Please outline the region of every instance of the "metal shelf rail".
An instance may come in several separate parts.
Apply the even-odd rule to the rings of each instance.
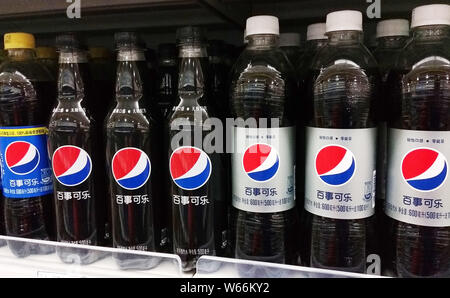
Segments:
[[[148,252],[63,243],[5,236],[0,236],[0,252],[0,277],[39,277],[68,278],[91,277],[109,277],[128,278],[132,277],[145,278],[193,278],[288,278],[365,278],[376,277],[373,275],[359,274],[346,272],[254,261],[208,256],[202,256],[197,263],[196,272],[183,272],[180,257],[172,254]],[[38,245],[51,252],[45,255],[38,255],[34,254],[20,258],[15,256],[7,246],[6,242],[16,244]],[[77,251],[69,257],[69,262],[63,263],[59,257],[62,249]],[[93,261],[83,265],[80,256],[88,253],[95,256]],[[128,265],[119,267],[117,261],[118,256],[121,260],[126,259],[131,261]],[[146,268],[142,268],[142,264],[146,264]]]

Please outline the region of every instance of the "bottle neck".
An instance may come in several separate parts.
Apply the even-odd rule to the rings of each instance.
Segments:
[[[423,26],[412,29],[413,36],[414,40],[419,41],[428,41],[426,42],[441,41],[450,38],[450,26],[448,25],[432,25],[428,26]]]
[[[202,98],[204,95],[206,87],[205,80],[205,70],[203,66],[204,61],[208,58],[206,48],[203,44],[191,44],[187,45],[181,45],[179,48],[179,54],[180,62],[179,71],[178,92],[181,102],[180,104],[194,105],[198,105],[198,100]]]
[[[306,48],[310,49],[315,51],[316,50],[322,47],[327,44],[328,40],[329,39],[314,39],[312,40],[308,40],[306,43]]]
[[[118,62],[117,67],[116,84],[115,88],[116,98],[119,107],[138,108],[138,103],[143,95],[143,83],[139,69],[136,62],[146,61],[145,60],[144,50],[137,48],[119,48],[117,59]]]
[[[120,47],[118,50],[117,57],[117,61],[120,62],[143,61],[147,60],[145,58],[144,50],[140,48],[136,47]]]
[[[199,58],[208,58],[206,46],[200,43],[193,43],[191,44],[183,44],[179,46],[179,57],[180,59]]]
[[[85,51],[74,49],[69,50],[61,50],[59,54],[58,88],[58,97],[60,102],[64,102],[71,101],[80,102],[83,100],[85,93],[85,88],[82,73],[80,68],[80,64],[87,63],[87,55]]]
[[[247,37],[248,41],[248,45],[247,45],[246,49],[253,50],[264,50],[278,48],[279,44],[279,36],[274,34],[254,34],[256,35],[251,35]]]
[[[352,30],[349,30],[345,31],[336,31],[328,32],[327,34],[330,46],[331,45],[352,45],[359,44],[363,42],[363,32],[361,31]]]
[[[403,48],[407,41],[409,37],[407,36],[389,36],[385,37],[381,37],[377,39],[377,48],[384,49],[399,49]]]
[[[35,52],[34,49],[23,49],[17,48],[19,49],[8,49],[8,57],[12,60],[17,61],[21,61],[32,60],[36,58]]]

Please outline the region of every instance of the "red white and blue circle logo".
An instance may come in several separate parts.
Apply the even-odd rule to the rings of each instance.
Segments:
[[[173,182],[182,189],[187,190],[194,190],[200,188],[208,181],[212,171],[211,161],[208,155],[203,151],[195,147],[184,146],[176,149],[172,154],[170,158],[170,172]]]
[[[112,160],[112,173],[115,180],[122,188],[129,190],[134,190],[143,186],[149,179],[151,171],[151,163],[146,153],[139,149],[131,147],[127,147],[116,152]]]
[[[447,165],[447,161],[444,155],[438,151],[430,148],[418,148],[410,151],[404,156],[401,165],[401,171],[404,179],[413,189],[424,192],[433,191],[442,186],[447,178],[448,169]]]
[[[52,162],[53,171],[56,178],[60,183],[66,186],[75,186],[80,184],[84,182],[90,176],[92,169],[92,163],[91,159],[89,155],[84,149],[74,146],[70,145],[65,145],[67,146],[62,146],[57,149],[56,150],[53,155]]]
[[[244,170],[249,177],[253,180],[257,182],[266,182],[274,178],[277,173],[279,169],[280,163],[278,152],[271,146],[267,144],[258,143],[250,146],[245,150],[243,157],[243,166]]]
[[[347,148],[339,145],[328,145],[319,150],[315,160],[315,165],[316,171],[320,179],[325,183],[331,186],[341,186],[349,182],[352,178],[355,172],[356,166],[354,154]]]
[[[32,172],[36,169],[39,164],[40,160],[40,155],[38,149],[32,144],[28,142],[22,141],[17,141],[9,144],[6,149],[5,156],[6,164],[10,171],[18,175],[24,175],[28,174]]]

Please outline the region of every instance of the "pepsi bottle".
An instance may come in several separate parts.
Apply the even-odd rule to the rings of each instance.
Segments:
[[[235,120],[232,137],[231,170],[232,197],[231,238],[233,254],[236,258],[290,264],[298,264],[298,216],[295,205],[295,122],[293,93],[296,86],[292,68],[285,55],[278,47],[279,28],[278,19],[272,16],[256,16],[247,19],[246,30],[248,45],[235,64],[232,76],[230,107],[232,116]]]
[[[112,230],[113,246],[117,248],[147,251],[155,251],[154,210],[154,203],[155,189],[158,184],[153,179],[157,177],[158,167],[157,158],[153,155],[154,147],[159,144],[152,139],[154,126],[153,120],[148,116],[145,103],[143,81],[141,69],[145,66],[144,50],[137,45],[137,35],[132,32],[121,32],[115,34],[115,40],[117,51],[117,68],[115,94],[115,105],[108,115],[106,122],[106,154],[109,183],[110,201],[112,213]],[[154,260],[130,254],[114,254],[116,261],[121,268],[129,269],[134,268],[143,269],[155,266]]]
[[[97,245],[97,228],[99,221],[97,214],[96,202],[98,198],[96,178],[98,171],[102,171],[102,164],[97,162],[95,154],[96,143],[95,124],[86,105],[87,99],[85,85],[87,66],[87,53],[81,47],[76,37],[70,33],[57,36],[56,43],[59,53],[58,93],[57,104],[50,119],[48,145],[53,172],[54,196],[56,212],[57,240],[61,242],[89,245]],[[74,248],[58,247],[56,251],[63,262],[69,263],[74,261],[75,255],[82,264],[90,263],[96,259],[93,252]]]
[[[392,83],[390,90],[396,98],[393,102],[392,117],[389,122],[388,142],[387,184],[385,212],[388,217],[390,241],[388,272],[401,277],[450,277],[450,204],[449,200],[450,186],[448,179],[448,161],[450,157],[450,27],[450,5],[442,5],[417,6],[413,11],[411,25],[412,37],[400,54],[394,73],[390,78],[395,79],[396,84]]]
[[[9,33],[4,36],[5,48],[8,52],[8,60],[1,65],[0,70],[0,155],[2,172],[3,202],[6,230],[8,236],[22,237],[40,239],[54,239],[54,212],[52,196],[53,188],[47,148],[47,124],[49,112],[49,107],[53,102],[54,92],[51,74],[35,60],[34,45],[34,36],[27,33]],[[31,243],[8,241],[11,250],[16,256],[23,257],[33,254],[47,254],[54,250],[50,247]]]
[[[210,98],[207,92],[207,66],[208,58],[202,30],[197,27],[184,27],[177,30],[177,39],[180,57],[178,91],[178,102],[174,107],[169,119],[170,136],[169,153],[169,167],[171,179],[170,196],[172,208],[172,232],[173,252],[181,257],[183,271],[189,271],[194,269],[198,258],[203,255],[216,255],[223,244],[226,244],[226,202],[223,197],[224,193],[222,178],[223,171],[220,156],[212,144],[208,143],[206,137],[212,130],[210,108]]]
[[[377,31],[376,35],[378,44],[373,54],[377,61],[380,70],[381,80],[380,96],[378,100],[379,109],[377,117],[379,122],[377,147],[378,145],[377,164],[377,214],[382,215],[385,200],[386,180],[387,148],[387,126],[388,114],[383,111],[383,108],[390,104],[390,92],[387,80],[391,71],[394,67],[399,56],[409,37],[409,21],[402,19],[391,19],[382,21],[377,24]]]
[[[375,245],[376,241],[374,230],[376,163],[376,123],[374,106],[378,81],[377,66],[374,58],[362,43],[362,14],[358,11],[337,11],[327,15],[326,27],[328,42],[318,53],[312,65],[312,72],[309,78],[308,121],[306,129],[305,198],[304,206],[306,211],[306,246],[304,260],[308,266],[355,272],[380,274],[380,262]]]

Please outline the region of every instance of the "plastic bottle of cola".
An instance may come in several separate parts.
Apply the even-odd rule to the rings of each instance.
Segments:
[[[232,203],[231,230],[232,253],[236,258],[291,264],[298,264],[298,215],[295,204],[295,122],[293,93],[296,86],[293,70],[285,55],[278,47],[279,29],[278,18],[271,16],[256,16],[247,19],[246,34],[249,43],[236,62],[232,76],[230,109],[232,117],[236,120],[233,130],[231,162],[232,182]]]
[[[358,11],[336,11],[327,15],[326,27],[328,42],[318,53],[312,66],[313,71],[309,95],[307,115],[309,119],[306,130],[305,206],[307,213],[307,246],[305,260],[307,264],[314,267],[366,273],[366,258],[371,254],[377,253],[374,229],[376,163],[376,140],[377,134],[374,107],[378,77],[376,61],[362,42],[362,14]],[[371,273],[380,273],[380,265],[378,261],[378,269]]]
[[[448,161],[450,157],[450,27],[450,5],[428,5],[418,7],[413,10],[411,23],[412,37],[400,55],[395,72],[391,77],[391,91],[396,97],[391,104],[393,112],[390,119],[388,137],[388,163],[386,201],[385,211],[390,219],[389,224],[391,237],[389,254],[390,260],[388,269],[392,269],[394,274],[404,277],[426,276],[431,277],[450,277],[450,204],[449,200],[450,184],[448,177]]]

